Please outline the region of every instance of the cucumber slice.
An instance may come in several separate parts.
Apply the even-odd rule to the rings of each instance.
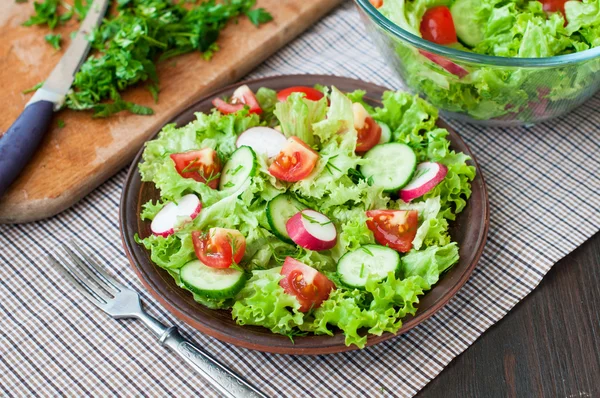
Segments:
[[[222,269],[209,267],[197,259],[184,265],[180,270],[180,277],[184,285],[191,291],[195,293],[209,298],[216,299],[230,298],[235,296],[243,287],[246,281],[246,277],[244,273],[235,269],[229,268]]]
[[[307,207],[291,196],[286,194],[280,194],[271,200],[268,204],[266,210],[267,220],[273,234],[283,241],[291,244],[295,244],[287,232],[286,225],[289,219],[300,211],[306,209]]]
[[[387,143],[391,141],[391,137],[392,135],[390,127],[385,123],[383,122],[377,121],[378,124],[381,128],[381,137],[379,143],[380,144],[382,144]]]
[[[242,146],[234,152],[226,163],[221,172],[221,176],[219,186],[219,190],[230,190],[234,191],[240,189],[244,182],[256,174],[257,168],[257,160],[255,152],[248,146]]]
[[[384,191],[389,192],[396,191],[408,184],[413,175],[417,165],[417,159],[415,153],[408,145],[400,143],[388,143],[375,146],[364,155],[365,163],[360,169],[365,178],[373,180],[373,184],[383,187]]]
[[[481,0],[456,0],[450,8],[450,10],[458,39],[466,45],[472,47],[474,47],[484,39],[484,31],[485,21],[482,21],[475,10],[481,10]]]
[[[341,282],[350,287],[359,288],[364,288],[369,275],[377,281],[381,281],[387,277],[389,272],[398,272],[400,267],[400,257],[397,251],[385,246],[375,245],[363,245],[362,247],[343,255],[338,262],[337,267],[337,272]]]

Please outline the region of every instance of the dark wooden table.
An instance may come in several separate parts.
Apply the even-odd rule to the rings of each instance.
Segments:
[[[419,398],[441,397],[446,398],[465,397],[544,397],[589,398],[600,397],[600,233],[596,235],[553,267],[535,290],[485,333],[469,348],[453,362],[419,394]]]

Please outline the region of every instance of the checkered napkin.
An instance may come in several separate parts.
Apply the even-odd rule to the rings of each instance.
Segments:
[[[600,121],[600,96],[595,97],[564,118],[531,128],[486,128],[452,123],[477,156],[488,185],[491,208],[491,225],[486,249],[470,280],[441,311],[411,332],[362,351],[316,357],[274,355],[237,348],[196,332],[176,320],[146,294],[129,266],[122,249],[117,226],[119,199],[125,175],[122,171],[67,212],[46,221],[24,225],[0,226],[0,395],[84,395],[217,396],[214,389],[173,354],[157,344],[153,335],[138,321],[114,321],[90,305],[45,263],[43,254],[72,236],[112,264],[117,279],[141,292],[150,312],[166,323],[180,325],[193,340],[269,394],[278,397],[324,397],[334,396],[403,397],[415,394],[537,285],[552,265],[600,230],[600,148],[598,128]],[[258,68],[250,77],[298,73],[323,73],[353,77],[400,89],[400,84],[366,35],[353,5],[347,2]]]

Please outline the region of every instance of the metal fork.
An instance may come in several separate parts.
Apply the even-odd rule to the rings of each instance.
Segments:
[[[104,271],[96,260],[79,248],[74,242],[70,242],[70,246],[64,245],[53,253],[48,255],[48,259],[65,278],[69,280],[76,289],[92,303],[115,319],[134,318],[141,320],[158,338],[159,343],[172,349],[186,362],[207,380],[224,396],[229,398],[252,397],[268,398],[267,396],[210,355],[183,338],[176,326],[167,327],[143,310],[139,294],[123,285]]]

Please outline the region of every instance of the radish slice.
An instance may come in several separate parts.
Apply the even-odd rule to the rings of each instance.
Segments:
[[[247,146],[251,147],[256,154],[265,154],[269,157],[273,157],[279,154],[287,142],[287,138],[280,132],[274,129],[267,127],[253,127],[243,132],[238,138],[236,142],[236,147]]]
[[[448,171],[447,167],[441,163],[431,162],[423,162],[418,165],[413,178],[408,184],[399,191],[399,196],[404,202],[408,202],[416,198],[423,196],[437,186],[445,177]]]
[[[151,224],[151,230],[154,235],[165,237],[169,236],[175,232],[175,228],[183,223],[193,220],[199,213],[202,207],[200,200],[195,194],[189,194],[182,197],[178,203],[170,202],[163,207],[155,216]],[[188,218],[187,220],[181,218]]]
[[[451,61],[442,56],[424,51],[422,50],[418,50],[421,54],[433,62],[439,65],[446,70],[451,73],[461,78],[463,78],[470,73],[465,69]]]
[[[321,213],[311,210],[303,210],[290,218],[286,224],[286,230],[291,239],[298,245],[304,248],[317,251],[330,249],[336,245],[337,232],[334,224],[328,217]]]

